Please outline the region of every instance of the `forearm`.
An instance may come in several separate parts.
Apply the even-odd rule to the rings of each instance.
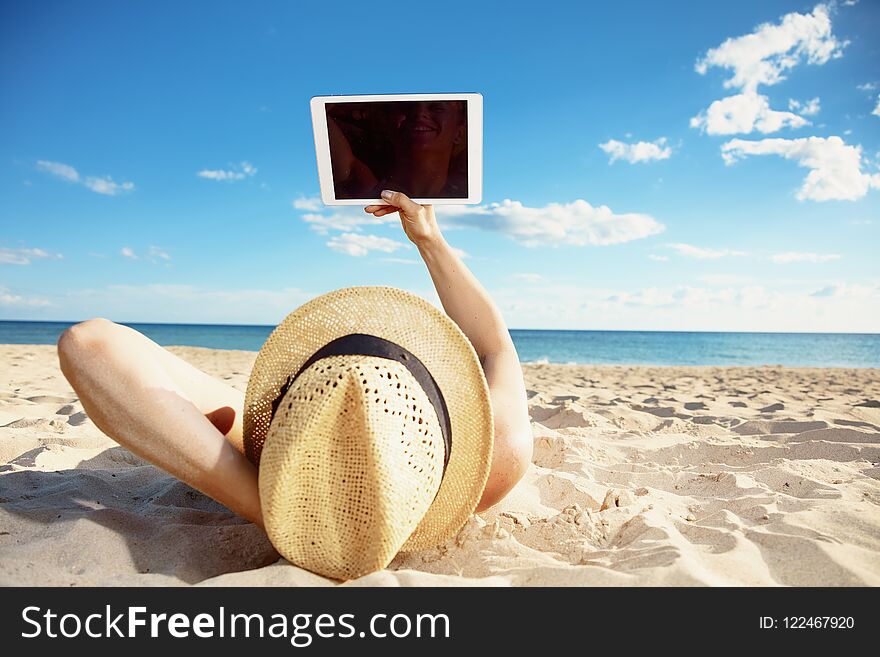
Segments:
[[[458,325],[469,339],[481,360],[487,353],[497,353],[506,349],[513,349],[513,344],[501,313],[484,288],[440,234],[418,244],[418,249],[428,269],[445,311]]]

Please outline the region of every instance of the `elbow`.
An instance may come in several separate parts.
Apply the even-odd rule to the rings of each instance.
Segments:
[[[529,425],[528,431],[521,431],[514,434],[507,434],[500,436],[496,436],[490,473],[480,501],[475,511],[479,513],[501,502],[523,477],[531,464],[533,453],[533,439]]]

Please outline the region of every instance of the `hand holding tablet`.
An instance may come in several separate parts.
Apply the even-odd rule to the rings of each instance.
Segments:
[[[322,200],[327,205],[389,204],[380,195],[384,189],[399,191],[417,204],[457,204],[480,203],[482,194],[482,97],[478,94],[415,94],[409,95],[337,96],[313,97],[311,106]]]
[[[370,205],[365,207],[365,211],[379,217],[396,212],[400,212],[401,223],[407,237],[418,247],[440,236],[440,232],[432,205],[420,205],[400,192],[389,190],[383,190],[381,196],[388,205]]]

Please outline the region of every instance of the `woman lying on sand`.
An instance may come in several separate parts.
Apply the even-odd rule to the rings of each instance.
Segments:
[[[61,368],[95,425],[117,442],[263,528],[257,468],[245,455],[242,418],[245,394],[185,362],[135,330],[98,317],[72,326],[59,338],[58,347]],[[532,438],[522,371],[516,352],[502,316],[486,292],[441,235],[432,206],[421,206],[400,192],[382,192],[389,205],[371,205],[364,209],[378,218],[398,211],[405,233],[417,247],[429,271],[445,311],[470,340],[486,376],[494,419],[494,446],[488,478],[476,511],[484,510],[501,500],[522,477],[532,457]]]

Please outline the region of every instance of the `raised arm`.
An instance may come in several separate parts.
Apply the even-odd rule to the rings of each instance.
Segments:
[[[404,231],[418,249],[427,266],[445,311],[459,326],[471,342],[480,359],[488,383],[493,410],[495,435],[492,466],[488,482],[477,510],[488,508],[501,500],[521,478],[531,461],[533,444],[523,376],[518,357],[502,315],[486,291],[446,241],[440,231],[432,206],[417,204],[400,192],[383,192],[382,196],[390,205],[370,205],[365,210],[377,216],[399,212]]]

